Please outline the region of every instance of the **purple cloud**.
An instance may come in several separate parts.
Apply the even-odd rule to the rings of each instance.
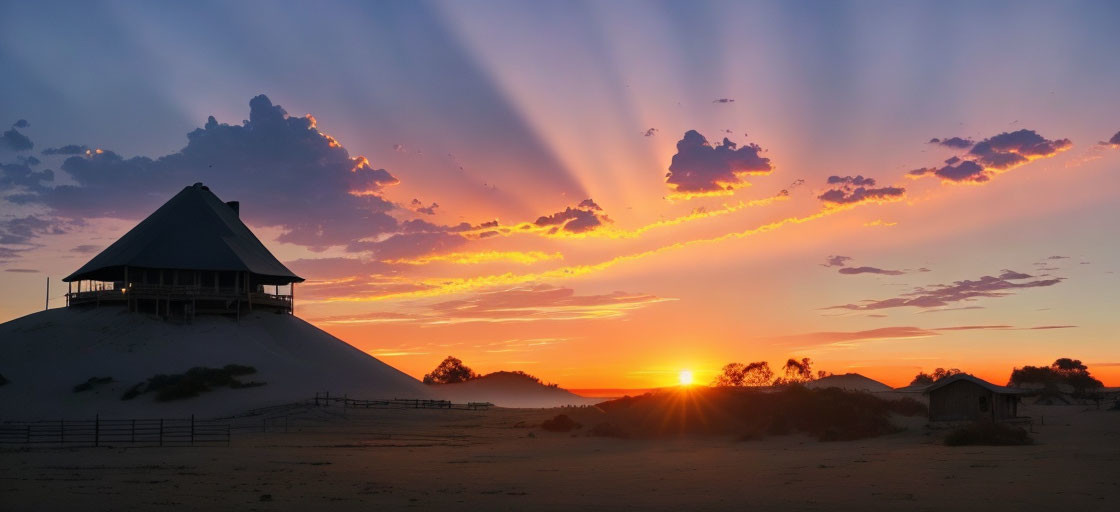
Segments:
[[[906,272],[899,270],[889,270],[866,266],[861,266],[859,267],[846,267],[838,270],[839,274],[851,275],[864,274],[868,273],[872,274],[889,275],[904,275]]]
[[[730,191],[745,184],[744,177],[751,175],[763,175],[771,173],[773,169],[769,159],[761,156],[762,148],[756,144],[751,144],[740,147],[725,137],[721,143],[714,146],[710,145],[706,138],[694,130],[689,130],[677,144],[677,153],[673,156],[669,171],[666,175],[666,182],[675,192],[687,194],[698,194]]]
[[[936,138],[930,139],[929,143],[952,148],[963,149],[971,147],[976,143],[973,140],[954,136],[952,137],[942,139]]]
[[[1021,289],[1053,286],[1061,282],[1064,278],[1039,279],[1032,281],[1018,282],[1032,277],[1012,271],[1005,271],[1000,277],[984,276],[976,280],[964,280],[946,284],[935,285],[928,287],[919,287],[898,297],[888,299],[863,301],[857,304],[848,304],[830,307],[824,309],[873,310],[901,307],[938,308],[959,302],[972,300],[978,298],[996,298],[1010,295],[1014,290]]]
[[[843,205],[856,204],[864,202],[882,202],[900,200],[905,194],[905,189],[900,187],[886,187],[874,188],[876,181],[872,178],[866,178],[858,176],[830,176],[827,182],[832,188],[819,195],[818,199],[830,205]]]

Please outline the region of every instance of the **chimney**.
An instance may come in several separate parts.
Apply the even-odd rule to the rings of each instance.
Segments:
[[[239,217],[239,201],[229,201],[225,203],[233,210],[235,214]]]

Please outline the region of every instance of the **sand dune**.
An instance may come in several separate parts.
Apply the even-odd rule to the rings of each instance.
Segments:
[[[431,398],[426,385],[296,317],[282,314],[256,313],[243,316],[239,322],[225,317],[198,317],[192,325],[178,325],[136,314],[128,314],[121,308],[102,308],[89,310],[55,309],[30,315],[0,325],[0,373],[11,382],[0,387],[0,419],[47,419],[88,417],[98,413],[114,417],[168,417],[195,414],[202,417],[232,414],[249,409],[311,398],[318,390],[364,398]],[[156,374],[177,374],[196,366],[221,367],[230,363],[256,367],[258,372],[243,379],[267,383],[260,387],[240,389],[219,388],[190,399],[157,403],[149,393],[128,401],[120,400],[126,389]],[[115,381],[78,394],[72,388],[92,377],[112,377]]]
[[[604,400],[579,396],[562,388],[546,386],[526,376],[508,372],[496,372],[491,374],[462,383],[437,385],[430,386],[432,395],[455,402],[489,402],[501,407],[532,408],[545,408],[567,406],[592,405]]]

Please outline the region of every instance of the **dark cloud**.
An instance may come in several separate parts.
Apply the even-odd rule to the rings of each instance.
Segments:
[[[826,263],[820,265],[827,267],[842,267],[846,266],[847,262],[852,260],[852,258],[847,256],[835,255],[831,255],[826,258]]]
[[[587,199],[580,202],[575,208],[569,207],[562,211],[549,215],[539,217],[533,224],[541,227],[554,226],[552,233],[560,230],[572,233],[580,233],[592,230],[604,224],[612,222],[607,216],[601,213],[602,209],[592,199]]]
[[[818,199],[828,204],[835,205],[857,204],[864,202],[876,202],[891,201],[901,199],[905,194],[905,189],[900,187],[887,187],[873,188],[876,183],[873,178],[866,178],[858,176],[830,176],[827,181],[832,188],[819,195]]]
[[[851,275],[871,273],[869,274],[892,275],[904,275],[906,272],[899,270],[889,270],[866,266],[862,266],[860,267],[845,267],[838,270],[839,274]]]
[[[769,159],[761,156],[762,148],[755,143],[739,147],[727,138],[715,146],[710,145],[706,138],[694,130],[689,130],[677,144],[677,153],[673,156],[669,171],[666,175],[668,185],[675,191],[681,193],[706,193],[732,190],[744,184],[743,178],[749,175],[768,175],[773,169]]]
[[[439,204],[434,202],[428,206],[424,206],[422,202],[417,199],[413,199],[410,203],[411,209],[416,212],[427,215],[435,215],[435,211],[439,206]]]
[[[1000,275],[999,274],[999,279],[1008,280],[1015,280],[1028,279],[1034,277],[1031,275],[1011,270],[1004,269]]]
[[[15,128],[26,128],[30,127],[30,123],[25,119],[18,119],[12,126]]]
[[[929,143],[957,149],[964,149],[972,147],[975,143],[972,139],[953,137],[941,139],[937,138],[930,139]]]
[[[91,254],[100,250],[101,246],[97,245],[86,244],[82,244],[74,247],[70,249],[70,252],[81,254]]]
[[[4,131],[0,139],[0,148],[7,149],[13,151],[26,151],[32,149],[34,145],[32,141],[26,136],[21,133],[14,128]]]
[[[32,191],[41,190],[44,184],[54,181],[54,172],[49,169],[38,171],[33,170],[31,166],[39,164],[37,160],[27,159],[19,163],[5,164],[0,164],[0,194],[11,191],[18,187],[24,189]]]
[[[21,217],[11,217],[0,220],[0,246],[6,246],[28,244],[34,238],[41,235],[51,235],[62,234],[66,232],[65,228],[57,223],[32,215]]]
[[[1108,142],[1108,144],[1113,146],[1116,147],[1120,147],[1120,131],[1119,131],[1111,137]]]
[[[654,135],[655,135],[658,130],[657,128],[650,128],[643,133],[645,137],[650,137]]]
[[[547,320],[600,319],[622,316],[625,312],[667,300],[653,295],[618,292],[596,295],[577,295],[573,289],[540,284],[481,293],[465,299],[441,302],[429,306],[430,313],[436,317],[438,323],[453,323],[479,321],[496,322]]]
[[[946,166],[939,168],[923,168],[908,172],[910,176],[917,177],[930,175],[938,177],[947,182],[962,183],[984,183],[989,181],[997,174],[1026,163],[1033,159],[1052,156],[1072,146],[1070,139],[1046,139],[1033,130],[1022,129],[1012,132],[1004,132],[971,145],[971,149],[959,160],[949,159]],[[942,143],[959,138],[954,137],[950,139],[931,139]]]
[[[41,153],[44,155],[77,155],[84,154],[92,150],[86,145],[79,145],[71,144],[59,147],[44,149]]]
[[[54,215],[67,218],[110,217],[134,220],[145,216],[186,185],[202,181],[223,199],[242,201],[241,215],[251,225],[277,227],[281,229],[280,241],[302,245],[316,250],[397,232],[398,221],[387,213],[395,207],[379,195],[383,188],[399,182],[390,172],[372,167],[364,157],[353,157],[335,139],[317,130],[314,117],[292,117],[262,94],[250,100],[249,120],[240,125],[220,124],[211,116],[204,127],[187,134],[188,143],[181,151],[155,159],[144,157],[125,158],[111,151],[95,151],[66,159],[61,167],[77,184],[44,187],[29,194],[8,197],[13,202],[39,204],[49,207]]]
[[[5,269],[5,272],[18,273],[39,273],[40,271],[35,269],[17,268],[11,268],[9,269]]]
[[[956,155],[945,160],[944,163],[950,165],[956,164],[960,162],[961,158],[957,157]]]
[[[713,99],[712,103],[722,103],[726,104],[727,103],[732,103],[736,101],[734,99],[726,98],[719,98],[714,100]]]
[[[1046,259],[1050,260],[1054,260],[1069,259],[1069,257],[1068,256],[1056,255],[1052,255],[1054,256],[1050,256]]]
[[[912,291],[895,298],[863,301],[857,304],[849,304],[829,307],[825,309],[874,310],[901,307],[938,308],[959,302],[972,300],[978,298],[996,298],[1006,296],[1019,289],[1053,286],[1061,282],[1064,278],[1039,279],[1031,281],[1019,282],[1030,278],[1021,276],[1013,271],[1004,271],[1001,277],[983,276],[976,280],[965,280],[952,283],[916,288]]]

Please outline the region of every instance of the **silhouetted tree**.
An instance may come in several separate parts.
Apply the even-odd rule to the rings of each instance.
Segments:
[[[463,364],[461,360],[452,356],[448,356],[431,373],[425,374],[422,381],[426,384],[447,384],[465,382],[479,376],[473,370]]]
[[[799,361],[793,358],[789,358],[783,367],[784,373],[783,383],[801,383],[813,380],[813,374],[811,368],[811,360],[808,358],[803,358]]]
[[[724,387],[763,386],[769,385],[773,378],[773,373],[766,361],[758,361],[746,365],[739,363],[730,363],[724,366],[713,382],[713,386]]]
[[[736,387],[743,386],[744,378],[745,365],[738,363],[729,363],[723,367],[713,382],[713,386],[722,387]]]
[[[1081,393],[1091,389],[1103,388],[1102,382],[1091,376],[1086,365],[1079,360],[1067,358],[1058,358],[1049,367],[1026,366],[1014,369],[1009,380],[1009,385],[1020,386],[1027,384],[1041,385],[1049,389],[1056,389],[1061,383],[1070,386],[1077,393]]]
[[[936,368],[930,375],[920,371],[913,379],[909,385],[927,385],[932,384],[937,381],[950,376],[963,373],[961,370],[954,368],[947,369],[941,368]]]

